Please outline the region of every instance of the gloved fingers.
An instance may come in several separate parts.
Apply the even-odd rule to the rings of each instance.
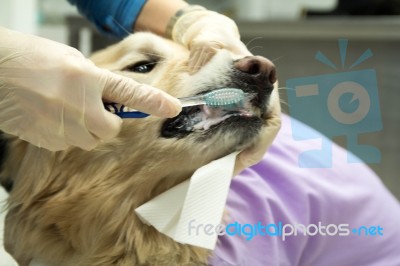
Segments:
[[[205,42],[198,42],[193,44],[191,49],[190,52],[188,63],[188,69],[190,74],[193,74],[200,70],[201,67],[208,63],[211,59],[223,46],[221,43],[212,41],[208,42],[209,41]]]
[[[246,168],[251,166],[259,162],[263,157],[268,148],[272,143],[279,131],[281,127],[281,117],[280,115],[281,111],[279,99],[276,87],[271,96],[269,111],[268,119],[265,126],[263,126],[258,139],[253,145],[239,153],[236,159],[234,171],[234,175],[236,175]]]
[[[68,145],[79,147],[85,150],[91,150],[95,148],[99,141],[99,139],[88,131],[85,124],[86,123],[84,115],[82,115],[81,110],[70,108],[65,108],[62,119],[64,120],[59,123],[63,126],[60,130],[63,133],[65,141]]]
[[[0,107],[0,129],[17,136],[35,145],[54,151],[65,149],[70,145],[80,147],[87,150],[92,149],[103,139],[108,139],[118,134],[121,127],[121,119],[107,112],[104,108],[102,101],[102,94],[107,83],[109,73],[98,68],[78,51],[70,47],[48,40],[3,29],[0,26],[0,34],[8,38],[1,38],[0,53],[0,72],[4,74],[1,78],[0,89]],[[108,83],[113,87],[117,87],[115,83]],[[116,83],[120,83],[117,79]]]
[[[97,85],[98,81],[94,84],[90,83],[90,78],[89,81],[82,81],[80,87],[74,88],[74,93],[64,95],[63,109],[59,112],[62,116],[60,123],[64,128],[64,136],[60,136],[66,139],[67,144],[79,147],[86,150],[91,150],[102,140],[107,140],[116,136],[120,131],[122,122],[120,118],[105,110],[101,97],[102,89],[101,85]],[[57,120],[57,117],[51,120]]]
[[[227,40],[224,44],[222,41],[212,40],[202,40],[206,36],[202,36],[202,38],[193,40],[190,49],[190,54],[188,64],[189,73],[193,74],[200,70],[201,67],[208,63],[219,50],[224,49],[229,51],[236,57],[240,58],[252,55],[245,45],[239,40],[232,39],[229,41]]]
[[[52,132],[48,132],[48,128],[44,127],[41,127],[40,131],[34,133],[36,134],[31,134],[32,130],[36,129],[30,125],[28,128],[26,125],[27,121],[22,120],[16,117],[12,119],[14,120],[10,120],[2,124],[1,130],[7,133],[15,136],[38,147],[47,149],[51,151],[57,151],[66,149],[68,146],[63,139],[61,140],[53,135]]]
[[[148,85],[138,83],[128,78],[117,75],[105,70],[102,75],[105,75],[106,81],[103,93],[103,98],[110,102],[115,102],[140,111],[160,117],[173,117],[179,114],[182,108],[179,100],[164,92]]]
[[[176,22],[172,31],[172,39],[177,42],[182,44],[190,50],[189,71],[192,74],[198,71],[203,66],[221,49],[225,49],[240,57],[251,55],[244,44],[240,40],[240,35],[236,23],[231,19],[225,16],[215,12],[207,10],[202,10],[200,11],[192,11],[181,16]]]
[[[82,114],[81,108],[75,105],[71,105],[67,102],[55,105],[45,99],[43,99],[34,94],[29,94],[18,97],[18,102],[26,107],[28,99],[37,104],[32,108],[27,107],[25,115],[21,112],[13,101],[1,105],[4,109],[0,116],[0,121],[4,121],[1,125],[1,129],[10,134],[17,136],[21,139],[30,143],[38,147],[44,148],[53,151],[65,150],[70,145],[79,147],[86,150],[91,150],[98,144],[99,139],[88,131],[85,124],[85,119]],[[43,111],[35,107],[36,105],[44,108],[44,110],[48,110],[49,106],[52,105],[52,112],[40,113]],[[91,122],[100,120],[96,116]],[[107,134],[109,129],[104,127],[104,130]],[[102,107],[99,112],[106,112]],[[114,116],[110,112],[106,115]],[[120,118],[116,117],[117,121]]]
[[[90,133],[94,135],[98,138],[102,140],[108,140],[113,138],[118,135],[121,129],[122,125],[122,119],[119,117],[105,110],[102,103],[98,108],[86,112],[86,127]]]
[[[18,137],[21,139],[39,147],[45,148],[52,151],[59,151],[67,148],[62,131],[60,135],[59,127],[53,123],[53,120],[62,109],[62,107],[58,106],[51,112],[42,113],[41,107],[47,108],[47,101],[36,94],[27,92],[20,94],[21,90],[8,89],[4,88],[0,90],[0,125],[0,129],[7,133]],[[35,105],[31,105],[31,103],[35,103]],[[40,116],[40,120],[36,118]]]
[[[64,138],[60,138],[59,131],[55,133],[54,129],[49,127],[49,125],[38,124],[33,121],[29,121],[29,122],[37,125],[31,126],[33,125],[26,126],[27,121],[21,121],[17,126],[15,125],[10,127],[11,130],[9,131],[5,128],[5,132],[16,136],[23,140],[41,148],[44,148],[51,151],[56,151],[65,150],[68,146]],[[17,127],[19,130],[15,130]]]
[[[65,141],[59,139],[39,138],[35,137],[32,135],[26,134],[22,132],[22,133],[18,135],[19,134],[15,135],[20,138],[20,139],[30,143],[37,147],[42,148],[44,148],[51,151],[59,151],[64,150],[68,148],[68,146],[65,142]]]

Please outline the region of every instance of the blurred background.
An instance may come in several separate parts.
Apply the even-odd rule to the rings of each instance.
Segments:
[[[400,0],[248,0],[189,0],[190,4],[199,4],[233,18],[239,27],[243,41],[254,54],[261,55],[273,60],[277,67],[284,112],[290,112],[288,97],[287,81],[302,78],[311,79],[323,75],[340,75],[352,71],[374,70],[377,74],[370,77],[377,82],[377,87],[380,116],[374,117],[370,124],[382,124],[382,129],[367,131],[359,130],[357,137],[359,143],[374,146],[381,151],[381,161],[369,164],[395,196],[400,199],[400,44]],[[0,0],[0,25],[27,33],[34,34],[76,47],[84,54],[88,56],[95,50],[117,41],[100,36],[94,28],[77,13],[76,9],[65,0]],[[4,211],[0,215],[0,265],[13,266],[17,264],[2,249],[2,238]],[[348,43],[346,61],[342,64],[338,43],[338,39],[347,39]],[[338,68],[334,69],[314,59],[318,50]],[[349,67],[369,48],[373,56],[353,68]],[[342,136],[337,136],[332,139],[346,148],[348,140],[344,131]],[[0,202],[6,198],[6,194],[0,187]],[[306,114],[304,122],[309,122]],[[305,111],[313,110],[308,106]]]
[[[393,193],[400,199],[400,106],[399,102],[400,94],[400,0],[245,0],[210,0],[198,1],[190,0],[189,3],[202,5],[231,17],[237,22],[244,42],[253,53],[271,58],[277,66],[282,98],[287,104],[283,104],[284,111],[289,113],[289,105],[287,97],[286,81],[292,79],[347,72],[352,64],[369,48],[374,55],[351,70],[357,70],[375,69],[381,114],[382,129],[371,132],[359,132],[358,142],[379,148],[382,157],[379,163],[369,164]],[[35,34],[76,47],[86,55],[115,41],[99,35],[77,12],[66,0],[0,0],[0,25],[28,33]],[[348,39],[346,63],[342,66],[339,52],[338,39]],[[318,50],[339,67],[334,69],[314,59]],[[333,140],[343,146],[347,146],[347,139],[345,135],[336,137]]]

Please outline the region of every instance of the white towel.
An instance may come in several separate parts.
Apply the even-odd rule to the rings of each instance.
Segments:
[[[188,244],[214,250],[218,235],[216,232],[211,234],[204,231],[204,226],[208,224],[216,227],[221,222],[233,172],[236,158],[238,152],[236,152],[214,161],[198,169],[190,179],[166,191],[153,199],[142,205],[135,210],[138,215],[143,222],[156,228],[158,231],[167,235],[176,241],[184,244]],[[190,230],[189,224],[200,226],[198,230]]]

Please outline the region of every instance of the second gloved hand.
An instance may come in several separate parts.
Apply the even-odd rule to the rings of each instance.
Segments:
[[[114,137],[119,133],[122,123],[121,119],[105,110],[102,99],[113,102],[117,102],[153,115],[167,117],[172,117],[178,114],[181,108],[178,100],[159,90],[98,68],[75,49],[65,45],[34,36],[23,34],[0,27],[0,130],[16,136],[33,144],[53,151],[65,149],[70,146],[76,146],[88,150],[93,149],[100,141],[109,139]]]
[[[252,166],[256,164],[261,160],[268,149],[271,145],[278,133],[281,127],[281,108],[277,89],[276,87],[271,95],[271,99],[269,109],[269,114],[264,126],[262,128],[258,139],[251,147],[247,148],[240,152],[236,158],[235,166],[234,171],[234,175],[236,175],[246,168]]]
[[[171,38],[178,43],[182,44],[190,50],[189,66],[189,70],[192,74],[197,71],[213,57],[219,49],[227,49],[239,57],[247,56],[252,54],[247,49],[245,45],[241,42],[239,32],[236,23],[229,18],[221,14],[207,10],[195,10],[182,15],[176,22],[172,29]]]

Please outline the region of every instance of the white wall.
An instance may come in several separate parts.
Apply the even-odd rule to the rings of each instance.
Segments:
[[[338,0],[185,0],[192,4],[197,4],[205,6],[210,9],[220,12],[226,13],[236,19],[251,21],[280,20],[294,20],[299,18],[304,10],[323,11],[331,10],[336,7]]]
[[[6,27],[12,29],[27,33],[33,34],[37,33],[38,26],[37,15],[37,0],[1,0],[0,7],[0,26]]]
[[[234,1],[236,17],[242,20],[256,21],[275,20],[295,20],[301,18],[304,10],[323,11],[332,10],[337,4],[337,0],[284,0],[236,0]]]

